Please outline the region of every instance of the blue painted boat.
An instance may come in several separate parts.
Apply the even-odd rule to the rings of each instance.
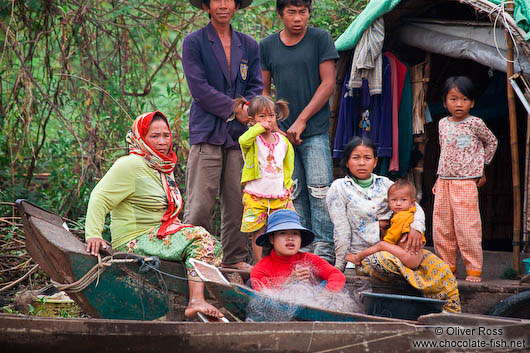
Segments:
[[[284,321],[294,320],[299,321],[329,321],[352,322],[395,322],[399,320],[360,313],[350,313],[333,311],[315,307],[309,305],[295,304],[273,298],[242,285],[233,283],[228,284],[216,282],[206,282],[206,286],[213,296],[217,298],[219,302],[236,317],[243,321],[250,317],[252,321],[263,321],[259,318],[267,318],[268,315],[259,316],[259,311],[277,311],[276,317],[281,317]]]
[[[188,289],[185,270],[183,264],[174,262],[160,261],[156,270],[144,271],[145,262],[143,257],[135,256],[131,259],[129,254],[115,254],[111,260],[115,261],[112,266],[106,266],[103,272],[85,288],[77,292],[68,291],[69,296],[89,315],[96,318],[134,320],[153,320],[164,316],[171,312],[174,296],[180,296],[183,303],[187,302]],[[70,232],[60,216],[42,209],[26,200],[17,200],[17,206],[23,222],[26,238],[26,249],[32,258],[53,281],[64,284],[72,283],[79,280],[99,262],[97,258],[86,253],[86,244]],[[102,256],[112,254],[103,252]],[[161,273],[168,274],[161,277]]]

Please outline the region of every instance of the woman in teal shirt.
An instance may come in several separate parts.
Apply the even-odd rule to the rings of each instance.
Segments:
[[[204,285],[188,260],[192,258],[206,262],[216,266],[220,265],[222,257],[222,248],[220,243],[203,228],[181,223],[178,216],[183,207],[182,198],[174,178],[173,171],[177,161],[176,155],[172,148],[172,136],[167,118],[159,111],[142,114],[137,118],[127,136],[129,147],[129,154],[118,159],[92,191],[87,211],[85,234],[87,245],[87,252],[95,256],[99,253],[100,248],[106,248],[106,244],[101,236],[107,213],[111,213],[111,231],[113,249],[149,256],[157,256],[164,260],[184,261],[187,269],[190,298],[184,314],[188,317],[194,317],[200,312],[213,317],[224,316],[217,308],[205,301],[204,294]]]

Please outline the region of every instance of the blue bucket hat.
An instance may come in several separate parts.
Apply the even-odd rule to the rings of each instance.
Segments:
[[[314,234],[312,231],[305,228],[301,225],[299,217],[295,211],[286,209],[282,209],[274,212],[269,216],[266,232],[258,237],[256,240],[256,244],[263,247],[267,242],[270,235],[277,231],[286,230],[299,230],[302,238],[301,247],[304,247],[310,244],[314,238]]]

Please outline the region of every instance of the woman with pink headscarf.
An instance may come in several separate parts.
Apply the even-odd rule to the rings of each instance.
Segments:
[[[85,228],[85,236],[87,244],[87,252],[95,256],[99,254],[100,248],[106,248],[106,244],[101,235],[105,222],[106,215],[111,211],[111,222],[110,226],[113,249],[148,256],[156,256],[165,260],[185,262],[189,281],[189,302],[185,312],[186,317],[195,317],[198,312],[214,317],[224,316],[217,308],[205,301],[204,294],[204,284],[193,269],[189,259],[194,258],[216,266],[220,265],[222,257],[222,245],[202,227],[181,223],[178,216],[183,207],[183,200],[174,178],[173,172],[178,158],[172,148],[172,135],[167,118],[160,111],[142,114],[134,122],[127,136],[129,147],[129,154],[117,160],[92,191],[88,205]]]

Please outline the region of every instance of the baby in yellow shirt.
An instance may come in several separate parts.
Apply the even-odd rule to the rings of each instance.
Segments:
[[[347,260],[359,265],[364,258],[379,251],[387,251],[399,258],[403,265],[411,269],[416,269],[420,264],[423,258],[423,252],[415,253],[406,251],[405,246],[405,242],[401,241],[406,234],[410,231],[410,226],[414,219],[414,214],[416,211],[415,203],[416,199],[416,190],[413,184],[403,179],[398,179],[388,190],[388,204],[393,213],[390,223],[390,228],[387,229],[383,240],[368,248],[356,254],[350,254]],[[423,237],[423,245],[426,241],[424,235]]]

